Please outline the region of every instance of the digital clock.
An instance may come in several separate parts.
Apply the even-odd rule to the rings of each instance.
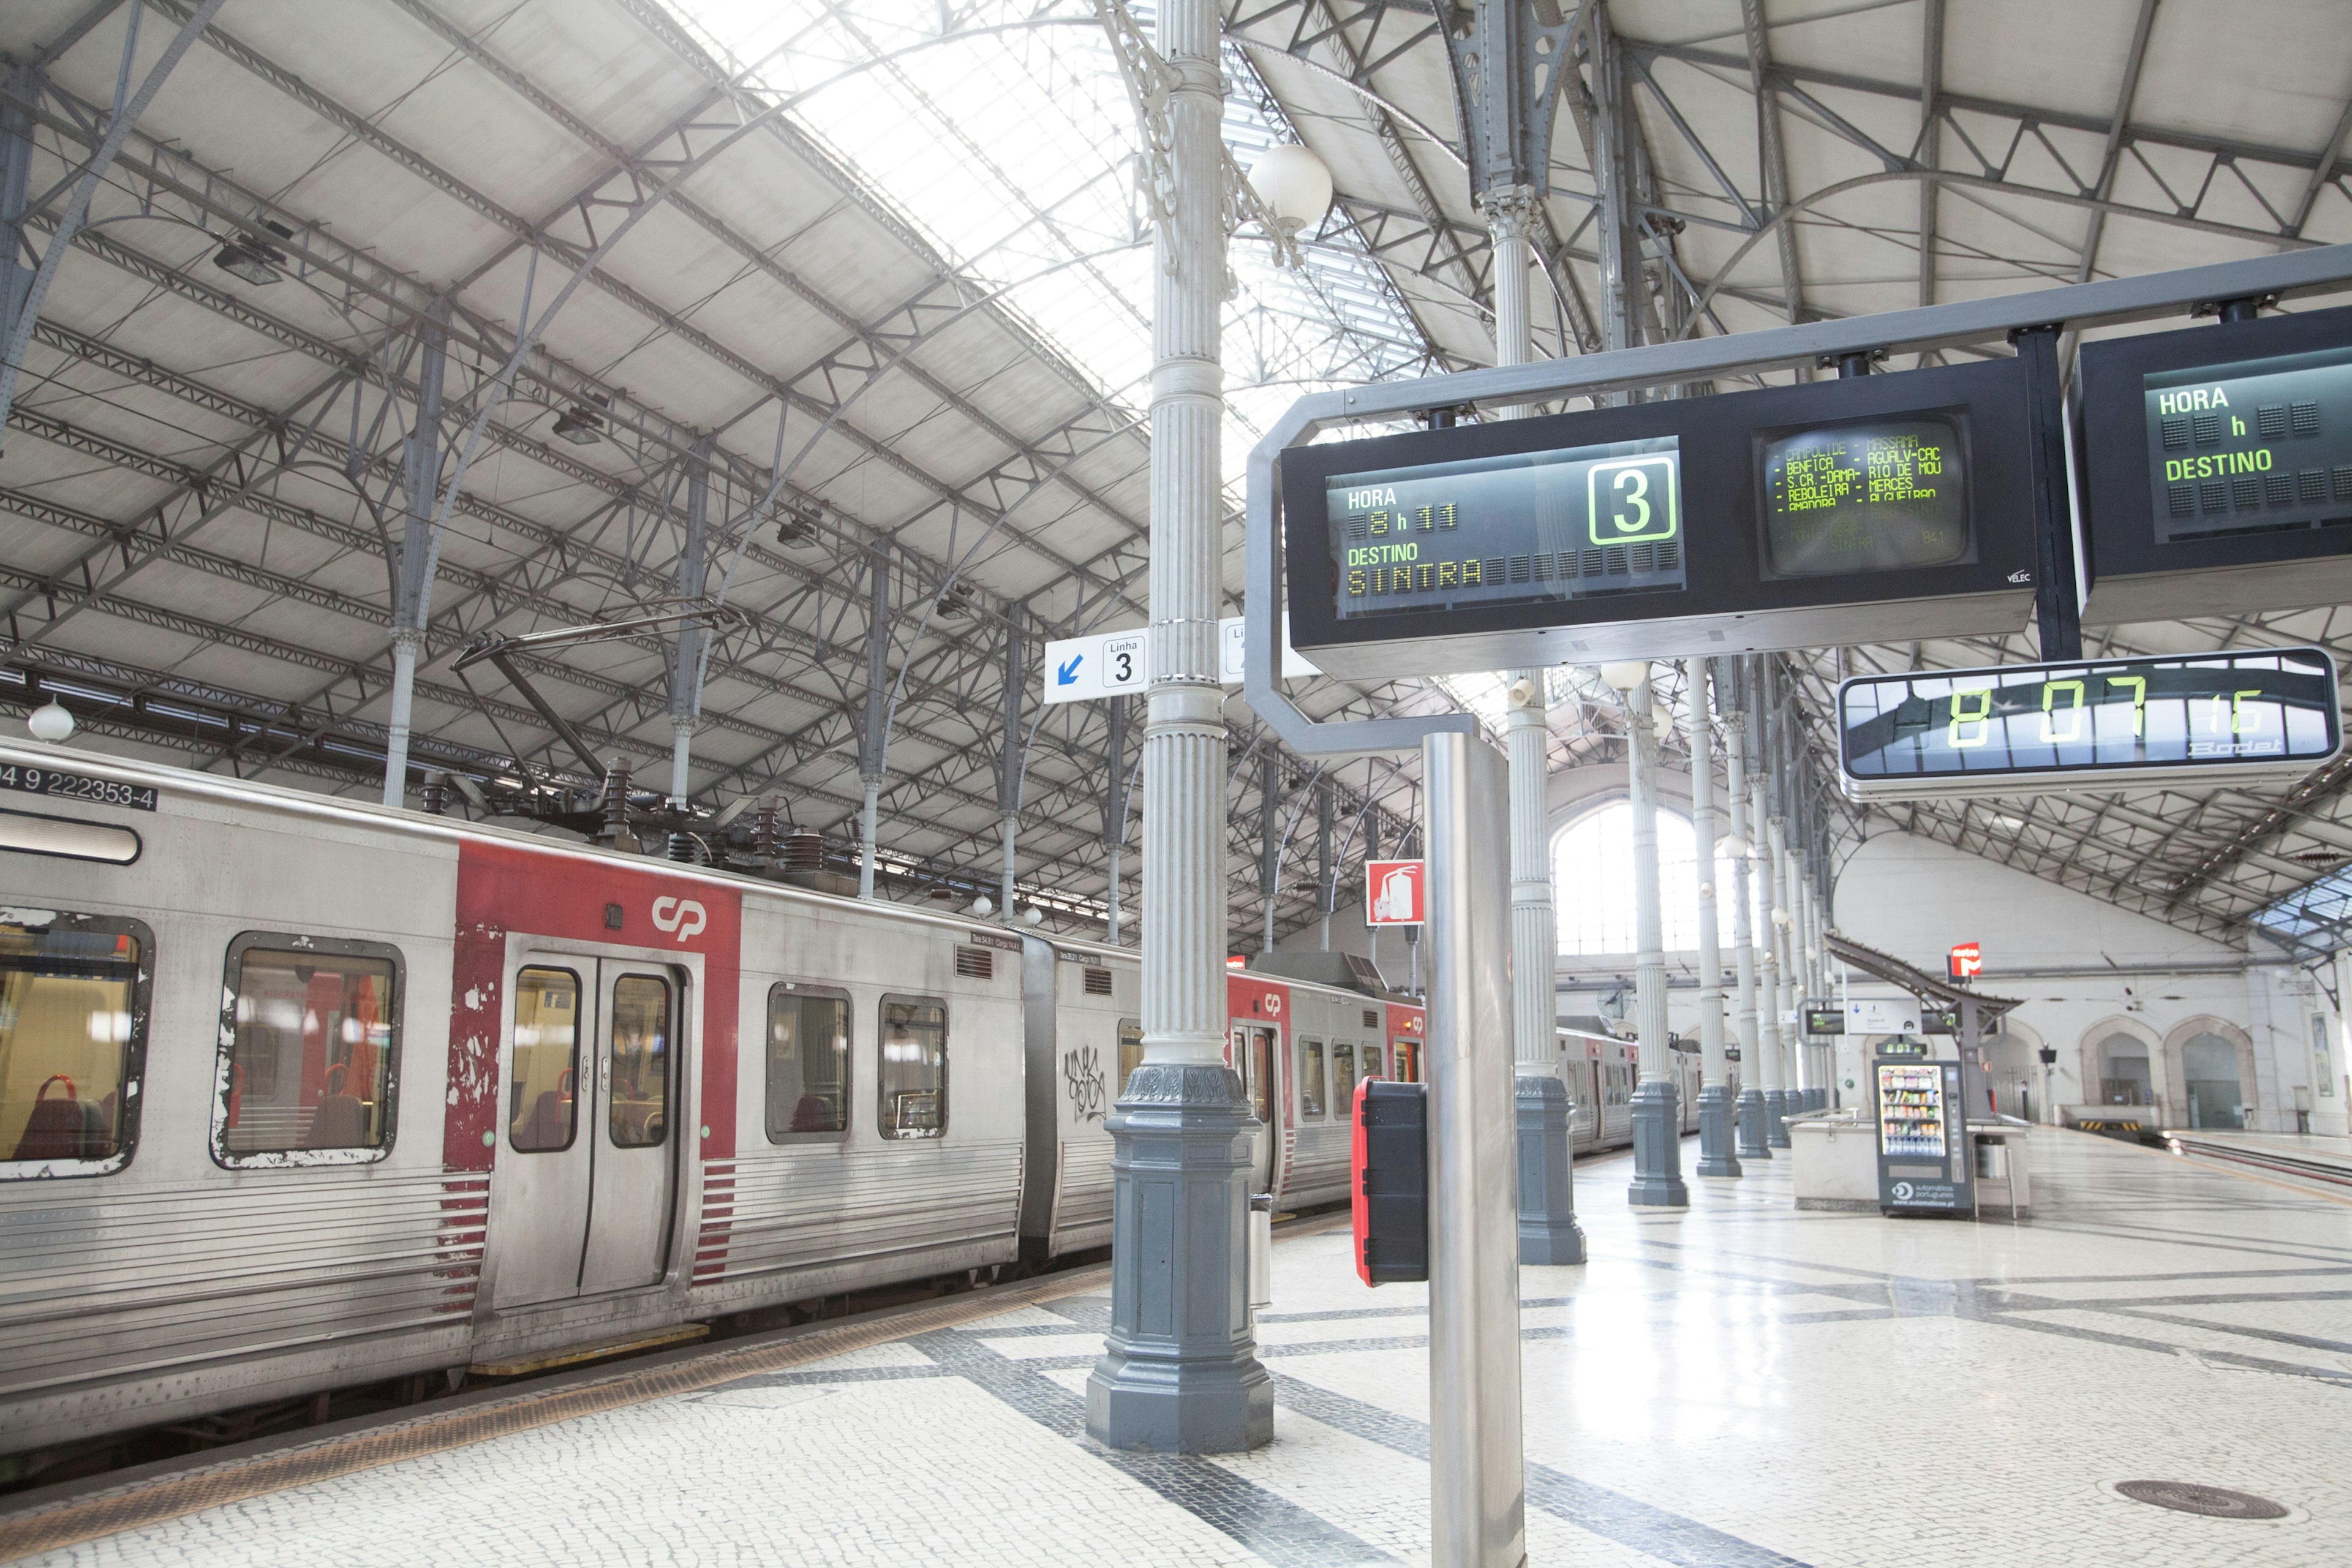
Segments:
[[[1859,677],[1840,685],[1837,706],[1842,787],[1854,800],[1885,800],[2112,789],[2143,784],[2301,774],[2335,755],[2342,744],[2338,693],[2333,659],[2321,648],[2300,648]]]

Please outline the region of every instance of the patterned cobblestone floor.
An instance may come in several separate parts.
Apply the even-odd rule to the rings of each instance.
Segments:
[[[2324,1190],[2071,1134],[2037,1135],[2034,1218],[1977,1226],[1793,1211],[1785,1159],[1735,1182],[1695,1182],[1693,1208],[1677,1215],[1629,1210],[1622,1157],[1579,1169],[1591,1264],[1522,1271],[1530,1562],[1538,1564],[2071,1568],[2134,1563],[2331,1568],[2352,1559],[2352,1204]],[[1214,1458],[1107,1453],[1083,1437],[1083,1379],[1099,1348],[1108,1299],[1075,1294],[777,1372],[756,1373],[269,1493],[31,1558],[47,1568],[383,1564],[1093,1563],[1328,1565],[1427,1563],[1426,1303],[1416,1286],[1364,1290],[1350,1271],[1344,1231],[1284,1239],[1261,1351],[1277,1388],[1277,1442],[1256,1454]],[[2268,1522],[2200,1518],[2131,1500],[2112,1489],[2129,1479],[2203,1482],[2277,1500],[2290,1516]]]

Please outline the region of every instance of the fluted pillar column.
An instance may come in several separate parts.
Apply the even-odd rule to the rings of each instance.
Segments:
[[[1737,1030],[1740,1053],[1739,1089],[1736,1110],[1738,1160],[1769,1160],[1762,1086],[1763,1050],[1759,1042],[1752,881],[1753,817],[1749,808],[1747,716],[1744,707],[1727,712],[1727,795],[1731,839],[1726,847],[1732,861],[1734,938],[1738,978]],[[1743,677],[1737,684],[1744,695],[1751,683]]]
[[[1712,769],[1712,660],[1693,658],[1686,666],[1692,766],[1692,815],[1697,883],[1696,912],[1699,949],[1699,1029],[1701,1050],[1701,1085],[1698,1100],[1700,1156],[1695,1172],[1701,1176],[1733,1177],[1741,1173],[1732,1149],[1732,1110],[1724,1035],[1722,967],[1717,925],[1716,818]]]
[[[1159,12],[1159,48],[1181,79],[1171,101],[1173,210],[1155,235],[1151,460],[1150,680],[1145,735],[1142,913],[1144,1057],[1107,1122],[1114,1139],[1113,1317],[1105,1352],[1087,1383],[1087,1433],[1108,1447],[1162,1452],[1233,1453],[1272,1439],[1271,1382],[1256,1359],[1246,1270],[1252,1115],[1239,1078],[1225,1063],[1225,753],[1217,641],[1222,541],[1220,328],[1224,268],[1220,132],[1223,94],[1215,0],[1165,0]]]
[[[1640,1073],[1631,1109],[1635,1163],[1628,1201],[1637,1206],[1686,1206],[1690,1198],[1679,1166],[1679,1123],[1676,1087],[1670,1067],[1666,1021],[1666,992],[1656,826],[1656,741],[1650,681],[1647,673],[1626,691],[1636,911],[1636,1002]]]

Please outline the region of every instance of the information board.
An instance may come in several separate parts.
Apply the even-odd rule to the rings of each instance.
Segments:
[[[2025,363],[2003,360],[1286,448],[1278,467],[1293,643],[1328,674],[1436,673],[2016,631],[2031,614],[2034,590],[2034,460]]]
[[[2077,438],[2083,479],[2088,624],[2332,604],[2352,595],[2352,309],[2200,326],[2084,345],[2081,358]]]
[[[2129,784],[2301,774],[2337,753],[2342,737],[2336,669],[2326,651],[2309,647],[2160,658],[2139,658],[1857,677],[1840,685],[1837,706],[1842,784],[1852,799],[1896,799],[2117,787]]]

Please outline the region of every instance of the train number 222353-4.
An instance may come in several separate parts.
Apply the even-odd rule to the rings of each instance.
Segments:
[[[149,812],[156,811],[156,790],[152,787],[62,771],[7,764],[0,766],[0,787],[57,798],[73,799]]]

